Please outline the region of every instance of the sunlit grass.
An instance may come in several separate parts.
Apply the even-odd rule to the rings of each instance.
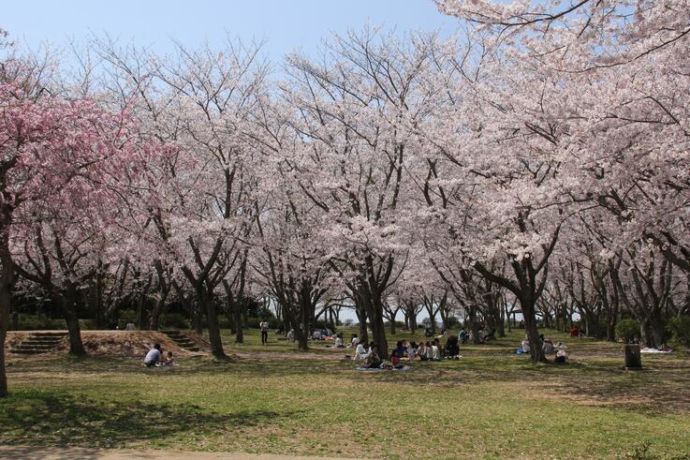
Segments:
[[[644,357],[645,371],[625,372],[619,345],[557,336],[557,340],[567,340],[572,359],[569,365],[531,364],[527,357],[511,354],[520,338],[520,331],[489,345],[463,346],[461,360],[436,363],[416,363],[410,372],[356,373],[353,364],[315,344],[321,351],[315,355],[285,354],[295,345],[276,341],[260,359],[254,359],[263,349],[254,330],[246,336],[248,344],[234,346],[226,336],[229,351],[248,352],[237,361],[223,362],[204,357],[182,359],[176,368],[145,370],[137,360],[51,358],[18,361],[9,369],[13,397],[0,402],[0,444],[173,448],[187,450],[235,451],[356,457],[425,458],[547,458],[617,458],[648,441],[652,454],[671,457],[690,453],[690,361],[684,351],[671,356]]]

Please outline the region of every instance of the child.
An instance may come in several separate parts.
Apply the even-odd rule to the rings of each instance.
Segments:
[[[173,366],[175,365],[175,361],[173,357],[173,353],[170,351],[168,351],[165,358],[163,360],[162,365],[167,366]]]

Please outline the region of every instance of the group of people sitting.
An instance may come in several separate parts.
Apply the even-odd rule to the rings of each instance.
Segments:
[[[421,342],[418,344],[413,341],[398,341],[389,358],[393,366],[401,366],[401,360],[413,361],[418,359],[422,361],[439,361],[442,359],[459,359],[460,356],[457,336],[450,336],[447,340],[445,346],[441,346],[441,341],[437,338],[432,341]],[[371,368],[380,367],[383,363],[377,347],[374,342],[368,343],[361,343],[356,335],[354,335],[351,344],[355,349],[354,361],[359,364],[363,364],[363,367]]]
[[[556,363],[566,363],[568,359],[567,346],[561,342],[554,344],[551,339],[541,334],[539,338],[540,345],[545,356],[555,355],[554,358]],[[529,354],[531,349],[530,344],[527,336],[525,336],[520,345],[516,350],[516,354]]]
[[[175,366],[175,361],[173,357],[173,353],[169,350],[164,356],[160,344],[156,343],[149,351],[146,355],[144,359],[144,364],[146,367],[165,366]]]

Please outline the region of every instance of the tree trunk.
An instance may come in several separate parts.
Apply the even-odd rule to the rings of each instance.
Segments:
[[[299,328],[294,329],[295,338],[297,343],[297,347],[299,351],[309,351],[308,340],[309,335],[308,331],[304,331]]]
[[[437,330],[436,323],[436,315],[431,313],[430,312],[429,317],[431,332],[434,335],[436,335]]]
[[[200,306],[206,311],[207,324],[209,335],[209,342],[211,346],[211,351],[214,357],[219,358],[226,358],[223,347],[217,313],[212,293],[208,292],[203,286],[199,291],[199,300]]]
[[[409,317],[408,324],[408,326],[410,330],[414,334],[417,328],[417,323],[416,316],[413,312]]]
[[[9,230],[12,223],[12,217],[13,207],[5,202],[0,207],[0,397],[6,397],[8,394],[8,385],[6,375],[5,352],[5,342],[7,333],[9,326],[9,316],[11,308],[12,292],[16,279],[15,266],[11,254],[9,246]]]
[[[505,331],[505,319],[506,321],[505,311],[501,306],[499,309],[499,320],[497,326],[497,333],[498,337],[502,338],[506,336]]]
[[[645,344],[648,347],[656,348],[664,344],[665,334],[665,329],[663,319],[660,311],[656,310],[641,321],[641,332],[643,333]]]
[[[480,325],[478,321],[472,316],[470,320],[470,327],[472,332],[473,344],[480,344],[481,342],[480,333],[479,335],[480,329]]]
[[[195,332],[199,335],[203,334],[201,305],[195,305],[190,309],[192,318],[192,326]]]
[[[58,294],[56,300],[62,307],[64,317],[69,335],[70,349],[69,354],[76,356],[83,356],[87,354],[82,341],[77,309],[75,302],[76,294],[74,287],[68,287],[66,292],[62,294]]]
[[[70,349],[69,354],[76,356],[85,356],[86,352],[81,338],[79,321],[75,311],[64,314],[69,335]]]
[[[153,308],[151,312],[149,324],[149,329],[155,331],[160,328],[160,316],[162,305],[161,300],[156,300]]]
[[[12,275],[7,273],[7,267],[3,261],[2,272],[0,278],[0,398],[8,396],[8,387],[5,364],[5,343],[9,322],[9,309],[11,302],[11,287],[13,283],[11,279]]]
[[[383,307],[381,303],[381,299],[373,298],[369,298],[365,300],[368,307],[367,315],[370,319],[370,323],[372,330],[373,340],[378,349],[379,356],[384,360],[388,355],[388,349],[385,331],[385,327],[383,315]]]
[[[244,343],[243,338],[243,330],[242,307],[240,301],[232,302],[233,320],[234,325],[235,329],[235,343]]]
[[[546,361],[539,337],[539,332],[536,319],[536,302],[530,298],[526,297],[520,299],[520,302],[524,319],[525,327],[526,332],[530,346],[530,353],[531,359],[534,363]]]
[[[165,301],[165,297],[156,300],[150,316],[149,329],[155,331],[160,328],[160,319]]]
[[[367,323],[367,318],[366,311],[363,306],[359,305],[355,307],[357,316],[359,321],[359,339],[360,343],[368,343],[369,341]]]

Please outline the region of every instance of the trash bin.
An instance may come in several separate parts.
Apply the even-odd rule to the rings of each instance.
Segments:
[[[641,360],[640,345],[635,343],[630,343],[624,345],[625,355],[625,366],[626,370],[638,370],[642,368],[641,364]]]

